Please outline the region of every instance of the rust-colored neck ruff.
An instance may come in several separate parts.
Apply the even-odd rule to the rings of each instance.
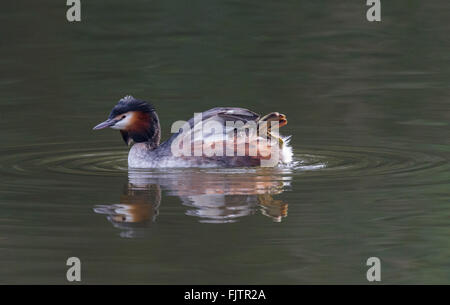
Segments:
[[[143,112],[135,111],[127,128],[121,131],[122,136],[126,144],[129,145],[133,142],[138,143],[145,142],[149,142],[150,146],[154,148],[158,147],[160,142],[160,126],[158,117],[156,112],[145,113]]]

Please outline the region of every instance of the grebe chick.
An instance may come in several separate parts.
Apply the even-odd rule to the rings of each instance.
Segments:
[[[120,100],[112,110],[107,120],[95,126],[94,130],[102,129],[107,127],[119,130],[125,143],[131,147],[128,157],[128,166],[134,168],[177,167],[238,167],[261,166],[262,160],[271,159],[271,146],[261,149],[261,134],[265,134],[266,139],[272,136],[277,140],[271,142],[278,146],[279,157],[276,163],[289,163],[292,159],[292,150],[289,144],[289,138],[277,137],[271,134],[270,122],[277,121],[279,127],[287,124],[286,116],[277,112],[271,113],[263,117],[247,109],[230,107],[217,107],[201,113],[201,125],[212,121],[224,129],[223,137],[214,132],[200,133],[200,138],[195,132],[199,125],[195,117],[187,121],[190,130],[195,130],[189,133],[182,131],[183,127],[166,141],[160,144],[161,130],[158,116],[153,106],[145,101],[137,99],[131,96],[126,96]],[[259,131],[257,136],[251,136],[248,130],[244,136],[235,134],[235,127],[229,128],[230,124],[242,122],[244,124],[251,122],[255,123]],[[173,147],[178,147],[182,150],[178,143],[185,145],[186,134],[193,154],[185,154],[173,153]],[[204,152],[204,147],[219,147],[223,148],[223,154],[208,154]],[[232,153],[225,153],[228,144],[225,140],[231,129],[233,135],[231,145]],[[245,154],[239,153],[237,148],[242,143],[245,148]],[[201,144],[200,155],[194,153]],[[256,155],[248,152],[254,151],[255,147],[258,147]],[[264,121],[268,124],[260,124]]]

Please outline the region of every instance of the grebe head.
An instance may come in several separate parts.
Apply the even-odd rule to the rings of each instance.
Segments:
[[[160,138],[160,126],[158,117],[153,106],[145,101],[139,100],[131,96],[126,96],[120,100],[116,106],[112,110],[107,120],[97,125],[92,129],[96,130],[106,128],[108,127],[114,129],[119,129],[126,144],[129,145],[133,142],[137,143],[142,142],[147,142],[156,148],[159,144]]]

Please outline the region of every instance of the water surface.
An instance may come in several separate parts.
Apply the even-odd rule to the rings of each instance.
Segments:
[[[131,3],[116,0],[103,4],[83,1],[82,22],[73,25],[65,21],[65,5],[49,1],[32,2],[18,1],[2,4],[0,15],[0,131],[0,283],[66,283],[66,259],[74,255],[82,260],[82,283],[228,284],[366,283],[366,259],[375,255],[382,260],[382,283],[450,283],[449,176],[450,24],[448,24],[449,1],[398,1],[382,4],[382,23],[375,24],[365,21],[365,3],[326,1],[188,1],[135,1]],[[189,119],[194,113],[218,106],[245,107],[262,114],[276,110],[287,115],[289,124],[280,131],[292,137],[294,164],[276,169],[189,169],[127,170],[127,149],[116,131],[93,132],[90,128],[104,119],[117,101],[126,94],[153,101],[162,122],[163,139],[169,138],[172,121]]]

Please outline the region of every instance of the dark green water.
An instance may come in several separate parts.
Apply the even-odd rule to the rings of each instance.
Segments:
[[[82,0],[82,22],[67,23],[65,1],[10,1],[1,5],[0,23],[0,283],[66,283],[66,259],[74,255],[82,260],[82,283],[247,284],[366,283],[366,258],[378,256],[382,264],[382,283],[450,283],[450,143],[449,139],[450,103],[450,3],[446,1],[382,1],[382,23],[367,23],[365,1],[109,1],[104,4]],[[281,132],[292,136],[296,165],[281,169],[211,169],[128,171],[126,164],[127,149],[116,131],[93,132],[91,128],[106,117],[113,105],[126,94],[153,101],[162,122],[163,138],[167,139],[173,121],[190,118],[194,113],[218,106],[240,106],[262,113],[277,111],[287,114],[289,124]]]

